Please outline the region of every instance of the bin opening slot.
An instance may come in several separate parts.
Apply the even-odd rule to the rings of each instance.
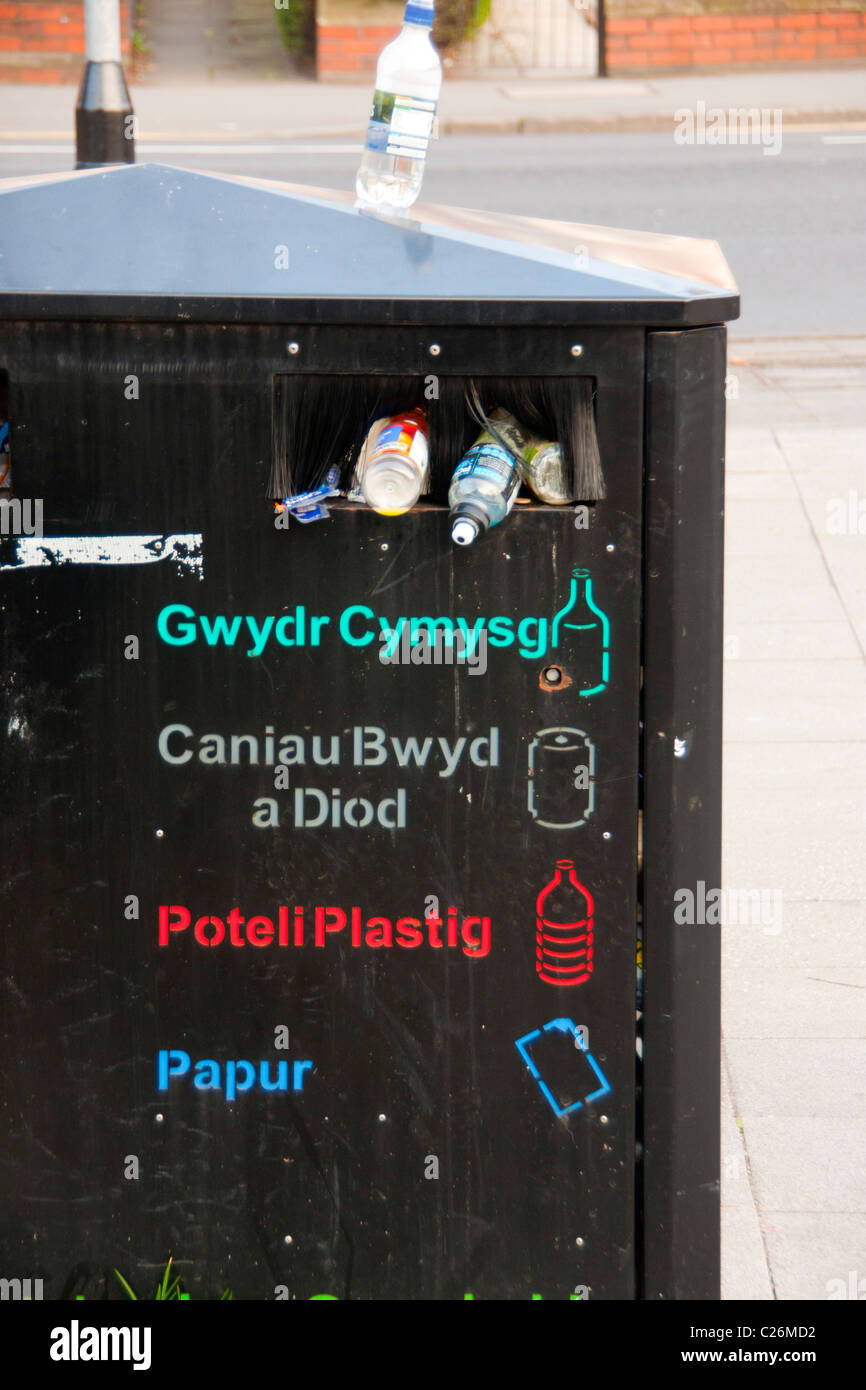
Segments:
[[[536,435],[560,443],[574,501],[594,502],[606,496],[595,418],[595,381],[588,377],[501,377],[280,374],[273,381],[273,461],[267,494],[276,500],[321,488],[331,468],[338,469],[340,487],[348,492],[362,444],[374,420],[422,407],[427,413],[430,438],[430,485],[427,501],[446,506],[449,484],[458,463],[479,433],[471,405],[473,386],[486,413],[503,407]]]

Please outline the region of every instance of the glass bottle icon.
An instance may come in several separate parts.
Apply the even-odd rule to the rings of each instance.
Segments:
[[[540,979],[557,986],[574,986],[586,982],[593,970],[593,898],[576,877],[573,860],[563,859],[558,861],[554,877],[538,896],[536,932],[536,971]]]
[[[564,606],[553,618],[551,634],[551,646],[554,651],[561,645],[568,650],[563,654],[574,661],[577,674],[578,694],[589,697],[600,692],[608,685],[610,668],[610,624],[607,616],[594,602],[590,572],[584,568],[575,568],[572,573],[570,594]]]

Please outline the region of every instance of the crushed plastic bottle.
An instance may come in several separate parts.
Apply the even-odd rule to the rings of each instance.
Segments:
[[[574,500],[566,479],[565,465],[560,444],[533,437],[522,452],[524,461],[523,476],[525,482],[539,501],[552,505],[564,505]]]
[[[340,496],[339,473],[335,467],[328,472],[324,483],[318,488],[278,500],[273,505],[276,514],[294,518],[301,523],[306,524],[328,518],[330,513],[326,503],[327,499]]]

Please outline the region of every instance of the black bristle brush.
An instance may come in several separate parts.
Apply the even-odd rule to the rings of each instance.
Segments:
[[[462,377],[438,377],[436,385],[436,396],[426,403],[430,443],[430,479],[428,500],[437,505],[447,505],[449,487],[456,467],[478,435],[479,427],[468,412],[465,397],[466,380]]]
[[[274,457],[268,492],[274,498],[293,496],[316,488],[323,483],[330,468],[336,466],[343,472],[349,458],[356,458],[364,437],[362,432],[367,413],[366,378],[350,376],[298,376],[276,376],[274,383],[273,443]]]
[[[560,443],[574,501],[596,501],[606,496],[595,422],[593,381],[589,378],[482,378],[438,377],[433,399],[427,399],[427,378],[368,374],[337,376],[276,376],[274,383],[273,464],[267,495],[279,499],[319,487],[332,467],[339,468],[341,487],[347,490],[364,440],[374,420],[423,406],[427,412],[430,440],[430,502],[445,506],[453,470],[480,432],[467,402],[475,386],[486,414],[501,406],[533,432]]]
[[[267,495],[276,498],[296,495],[320,487],[332,467],[339,468],[341,488],[348,489],[363,442],[374,420],[410,410],[424,403],[424,379],[367,374],[332,376],[276,376],[274,383],[273,448],[274,456]]]
[[[499,406],[510,412],[521,424],[544,438],[560,443],[567,477],[574,501],[602,500],[606,494],[595,421],[593,380],[585,377],[522,377],[518,378],[478,378],[473,381],[487,413]]]

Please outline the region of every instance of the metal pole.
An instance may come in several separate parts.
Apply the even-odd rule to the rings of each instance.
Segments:
[[[607,77],[606,32],[605,0],[597,0],[597,25],[598,47],[598,62],[597,73],[598,77]]]
[[[86,61],[79,89],[76,110],[76,168],[90,168],[110,164],[135,162],[134,117],[121,62],[120,21],[118,0],[85,0]]]

